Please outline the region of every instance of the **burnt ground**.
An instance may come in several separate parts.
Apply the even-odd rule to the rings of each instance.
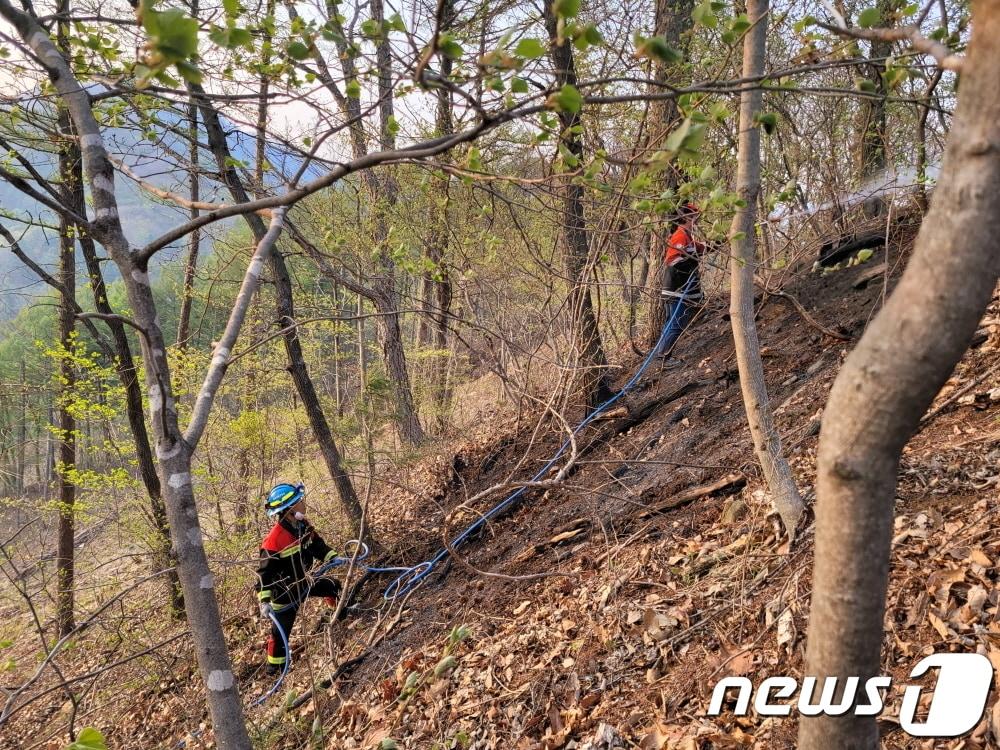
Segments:
[[[387,606],[380,597],[388,576],[366,581],[348,618],[329,629],[316,626],[321,607],[311,607],[296,627],[297,665],[281,694],[249,714],[258,747],[371,748],[390,738],[404,748],[793,748],[795,720],[704,715],[713,684],[724,675],[801,674],[811,578],[812,528],[809,513],[793,549],[783,541],[759,476],[744,416],[726,309],[717,301],[711,304],[674,350],[685,364],[672,370],[653,365],[638,388],[580,437],[578,466],[561,486],[528,492],[524,501],[459,550],[459,559],[441,565],[415,593]],[[993,533],[1000,449],[991,375],[934,418],[908,446],[901,469],[884,657],[885,672],[903,680],[922,653],[948,648],[978,649],[994,658],[993,637],[1000,641],[994,562],[1000,559],[1000,534]],[[881,249],[868,263],[827,274],[791,272],[784,289],[806,309],[810,322],[787,297],[758,297],[758,321],[770,397],[796,479],[811,504],[818,426],[827,392],[851,343],[828,335],[815,325],[857,339],[902,268],[894,252],[884,274],[872,275],[886,252]],[[531,476],[563,440],[556,425],[496,412],[471,433],[426,457],[371,503],[380,564],[410,564],[427,558],[504,494],[462,505],[488,487]],[[115,695],[106,683],[95,688],[92,719],[118,747],[197,747],[210,742],[193,664],[159,657],[174,676]],[[224,607],[245,695],[259,695],[271,682],[255,671],[262,636],[245,605]],[[937,402],[991,368],[1000,342],[1000,320],[995,304],[984,321],[982,333]],[[988,717],[969,737],[928,746],[897,732],[892,706],[880,720],[889,748],[995,747]],[[14,723],[19,739],[67,709],[55,691]],[[637,363],[633,356],[621,367],[619,386]],[[454,636],[459,625],[468,626],[469,637]],[[312,689],[312,700],[295,700]]]

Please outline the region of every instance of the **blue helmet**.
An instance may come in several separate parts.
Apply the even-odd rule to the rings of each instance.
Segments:
[[[277,485],[271,490],[266,499],[264,504],[267,515],[272,518],[280,514],[300,501],[305,496],[305,489],[304,485],[300,483],[294,485],[286,483],[282,483]]]

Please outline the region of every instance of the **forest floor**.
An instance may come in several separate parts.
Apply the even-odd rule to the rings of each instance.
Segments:
[[[731,703],[719,718],[705,716],[713,686],[724,676],[801,676],[811,584],[813,529],[810,515],[792,548],[778,533],[746,428],[727,314],[712,303],[675,349],[684,365],[667,370],[655,364],[621,406],[580,436],[578,467],[560,487],[534,491],[404,600],[382,607],[383,576],[365,583],[349,616],[329,629],[316,626],[323,606],[312,600],[296,627],[296,663],[280,694],[248,712],[258,748],[373,748],[471,748],[675,749],[794,747],[795,719],[732,716]],[[995,299],[975,341],[935,404],[963,393],[927,422],[905,450],[898,489],[882,669],[901,686],[924,653],[979,650],[1000,666],[1000,603],[996,587],[1000,549],[995,513],[1000,511],[1000,375],[992,370],[1000,344],[1000,306]],[[535,420],[496,412],[471,432],[412,466],[396,491],[372,498],[370,513],[383,564],[424,560],[504,495],[461,506],[465,499],[489,487],[533,475],[563,441],[556,425],[537,432]],[[104,730],[111,748],[212,747],[199,681],[181,627],[169,630],[158,617],[143,627],[173,642],[91,681],[75,723]],[[771,399],[797,482],[812,503],[819,421],[828,390],[852,342],[823,334],[785,298],[764,296],[758,318]],[[885,258],[883,249],[865,264],[826,274],[796,273],[785,287],[823,327],[857,338],[898,276],[903,259],[893,255],[884,274],[871,273]],[[226,595],[223,613],[246,700],[265,692],[272,682],[258,669],[263,631],[249,610],[245,578]],[[15,716],[1,746],[62,748],[43,728],[57,728],[71,712],[64,693],[54,689]],[[893,692],[880,722],[886,748],[996,748],[1000,721],[989,708],[975,731],[961,739],[935,742],[908,737],[898,727],[898,694]],[[125,640],[87,631],[60,663],[70,674],[100,670]],[[337,671],[332,688],[315,684]],[[48,673],[32,691],[58,679]],[[295,700],[315,687],[311,700]]]

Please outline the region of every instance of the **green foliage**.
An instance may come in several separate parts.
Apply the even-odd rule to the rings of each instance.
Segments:
[[[863,28],[871,28],[877,26],[881,21],[881,14],[878,7],[872,7],[862,10],[858,17],[858,25]]]
[[[80,731],[77,737],[76,741],[67,746],[66,750],[108,750],[103,734],[96,729],[88,727]]]
[[[669,65],[683,61],[682,53],[671,46],[663,36],[645,37],[637,33],[634,38],[635,49],[634,56],[639,59],[652,58]]]
[[[198,22],[177,7],[161,11],[155,9],[156,0],[150,0],[140,5],[139,13],[143,27],[147,35],[146,51],[142,64],[136,65],[137,86],[142,89],[155,79],[169,86],[175,86],[176,82],[165,71],[173,65],[184,80],[194,83],[201,83],[202,73],[191,61],[198,55]]]
[[[546,54],[547,48],[540,40],[533,38],[523,38],[518,43],[515,49],[515,54],[521,57],[529,59],[539,58]]]
[[[547,99],[546,104],[550,109],[576,114],[579,113],[583,103],[583,97],[575,86],[568,84],[564,84],[559,91],[553,94]]]
[[[555,14],[562,19],[574,18],[578,15],[580,7],[580,0],[554,0],[552,7]]]

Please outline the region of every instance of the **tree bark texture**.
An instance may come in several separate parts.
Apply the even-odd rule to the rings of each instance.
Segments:
[[[668,301],[660,292],[667,288],[669,271],[664,262],[666,244],[670,228],[668,224],[663,230],[650,231],[647,279],[650,281],[646,291],[649,301],[649,310],[645,333],[645,344],[648,350],[657,345],[667,320]],[[663,36],[669,45],[687,53],[686,33],[691,29],[694,0],[655,0],[654,35]],[[650,150],[661,148],[672,126],[678,120],[678,108],[673,98],[650,102],[647,129],[647,142]],[[677,74],[677,66],[670,66],[658,59],[654,64],[653,77],[657,82],[666,83]],[[671,171],[666,174],[663,188],[674,188],[677,184],[676,172]]]
[[[1000,269],[1000,215],[996,210],[996,197],[1000,192],[1000,2],[982,0],[973,6],[972,35],[963,69],[957,108],[939,180],[909,264],[894,292],[848,357],[833,386],[823,417],[818,456],[816,551],[807,656],[807,674],[819,677],[857,675],[863,680],[879,673],[896,484],[901,452],[931,402],[963,354],[994,291]],[[799,733],[799,750],[874,750],[879,744],[875,717],[802,718]]]
[[[572,320],[572,336],[576,354],[576,366],[581,374],[576,380],[588,408],[597,407],[607,389],[607,363],[590,289],[590,278],[593,272],[583,200],[585,188],[566,177],[561,187],[562,201],[560,242],[564,266],[570,288],[568,304]],[[560,88],[566,84],[575,86],[577,79],[571,42],[567,37],[559,43],[557,37],[558,19],[551,5],[545,4],[545,24],[552,46],[552,58],[555,68],[555,87]],[[563,110],[558,113],[560,123],[562,144],[571,154],[582,162],[584,150],[581,136],[572,130],[582,122],[579,114]]]
[[[742,395],[755,451],[775,507],[790,537],[794,537],[797,521],[804,507],[789,466],[782,453],[780,437],[775,426],[767,392],[753,307],[754,282],[753,277],[756,261],[756,208],[760,185],[760,130],[754,121],[762,106],[762,92],[758,89],[746,89],[741,92],[740,103],[737,179],[737,190],[745,205],[734,215],[731,231],[731,297],[730,312]],[[768,0],[748,0],[747,10],[752,26],[744,38],[743,77],[759,76],[764,70],[768,11]]]

